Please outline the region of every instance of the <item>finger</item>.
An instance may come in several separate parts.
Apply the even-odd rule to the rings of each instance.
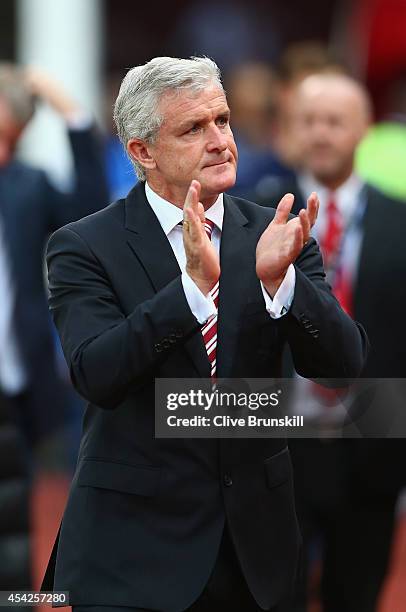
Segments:
[[[205,219],[205,213],[203,204],[200,201],[198,204],[198,215],[200,219],[201,223],[203,223],[204,225]]]
[[[195,212],[198,216],[199,213],[198,208],[199,202],[200,204],[201,185],[199,181],[193,179],[192,183],[196,191],[196,198],[193,202],[193,208]]]
[[[303,247],[303,229],[301,224],[297,224],[295,228],[293,238],[292,251],[294,255],[295,260],[296,258],[302,249]]]
[[[188,190],[186,196],[183,209],[184,211],[184,219],[185,217],[185,210],[188,209],[193,209],[193,204],[197,197],[196,189],[192,181],[191,185],[190,185]]]
[[[318,213],[319,207],[319,199],[317,193],[313,192],[312,192],[307,201],[307,211],[309,219],[310,225],[312,227],[313,227],[316,221]]]
[[[303,230],[300,219],[299,217],[295,217],[287,226],[288,230],[286,233],[285,244],[285,248],[292,263],[296,259],[303,247]]]
[[[293,194],[288,193],[283,196],[278,205],[276,211],[273,222],[278,224],[282,224],[287,222],[289,214],[293,206],[294,198]]]
[[[187,193],[184,206],[188,207],[193,209],[196,214],[198,214],[198,207],[200,196],[201,187],[199,182],[197,180],[193,180],[190,185]]]
[[[191,206],[184,208],[184,217],[183,232],[184,240],[191,242],[197,242],[201,234],[198,229],[201,229],[201,223],[199,217],[195,213]]]
[[[304,209],[301,209],[299,213],[299,218],[300,220],[303,233],[303,244],[306,244],[309,239],[311,226],[308,211]]]

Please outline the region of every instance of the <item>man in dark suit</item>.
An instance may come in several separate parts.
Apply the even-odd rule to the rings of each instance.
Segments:
[[[64,517],[42,587],[69,591],[74,611],[90,610],[228,611],[277,610],[293,589],[300,547],[294,508],[289,452],[285,440],[154,439],[154,379],[161,377],[267,377],[279,374],[283,344],[290,343],[297,368],[304,376],[356,377],[364,365],[366,334],[341,310],[324,280],[320,254],[309,233],[317,215],[318,199],[314,193],[298,217],[288,217],[293,198],[285,196],[275,212],[223,193],[235,183],[237,152],[229,122],[230,113],[216,64],[207,58],[156,58],[126,74],[115,105],[115,118],[120,136],[136,168],[140,183],[126,197],[100,212],[54,233],[48,248],[50,304],[75,387],[88,400],[78,464]]]
[[[55,352],[44,288],[43,261],[44,246],[51,232],[71,221],[78,219],[103,207],[108,197],[99,142],[90,117],[55,81],[38,69],[31,68],[24,71],[4,63],[0,68],[0,171],[1,287],[5,295],[0,320],[1,347],[0,352],[0,391],[11,400],[21,406],[21,418],[24,429],[32,442],[51,430],[61,418],[56,409],[61,392],[55,362]],[[51,184],[44,171],[32,167],[15,159],[14,154],[21,135],[34,112],[35,99],[49,104],[66,123],[74,162],[74,185],[71,193],[62,193]],[[11,311],[6,321],[5,310]]]
[[[370,102],[366,91],[355,81],[343,75],[324,74],[306,78],[297,90],[295,129],[302,165],[293,184],[280,184],[280,189],[268,194],[267,204],[276,203],[281,193],[288,189],[295,195],[294,211],[300,211],[307,189],[317,190],[320,200],[320,214],[313,232],[321,246],[328,278],[343,307],[367,329],[371,347],[362,375],[366,378],[404,378],[406,374],[406,343],[404,320],[406,257],[404,238],[406,223],[406,205],[391,200],[361,180],[354,170],[354,158],[357,146],[367,130],[370,119]],[[397,497],[406,480],[404,463],[405,445],[403,440],[323,440],[295,440],[290,444],[295,475],[298,515],[308,556],[315,540],[322,541],[323,559],[322,591],[323,609],[327,612],[374,612],[387,570],[393,533]],[[306,610],[306,584],[303,584],[296,610]],[[381,412],[387,415],[389,407],[387,398]],[[322,409],[319,416],[326,420],[326,412]],[[303,385],[300,398],[303,405]]]
[[[59,380],[55,356],[55,342],[45,296],[44,269],[44,248],[50,233],[62,225],[91,213],[105,205],[107,196],[99,144],[88,116],[54,81],[37,69],[21,70],[10,64],[0,64],[0,293],[1,297],[0,320],[0,453],[2,457],[0,475],[0,505],[2,509],[0,524],[0,589],[30,587],[29,520],[29,472],[33,469],[27,450],[62,423],[67,414],[63,407],[66,388]],[[75,186],[70,194],[61,193],[51,185],[44,172],[16,160],[14,156],[21,134],[33,114],[35,98],[49,104],[67,123],[75,168]]]

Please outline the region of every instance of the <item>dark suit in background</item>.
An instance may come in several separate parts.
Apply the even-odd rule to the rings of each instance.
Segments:
[[[10,274],[15,292],[15,304],[14,325],[24,367],[27,373],[28,385],[24,391],[22,419],[25,431],[32,441],[52,430],[61,421],[62,413],[56,408],[60,403],[62,391],[55,365],[55,343],[52,334],[44,286],[44,267],[43,260],[46,241],[51,233],[67,223],[92,213],[104,206],[108,197],[99,140],[91,129],[68,131],[74,161],[75,181],[73,191],[69,193],[62,193],[52,186],[43,171],[14,160],[0,170],[0,211],[2,226],[4,230]]]
[[[248,587],[262,609],[271,609],[288,595],[295,581],[300,545],[294,509],[290,459],[285,440],[212,440],[154,439],[154,381],[156,377],[210,377],[210,368],[199,325],[190,310],[181,283],[180,270],[170,245],[145,196],[144,184],[137,185],[128,196],[96,214],[56,232],[49,242],[48,255],[51,309],[76,389],[88,400],[78,464],[60,532],[43,583],[43,589],[69,590],[73,605],[138,606],[149,610],[182,611],[198,598],[211,575],[226,523]],[[275,213],[244,200],[224,196],[225,211],[220,253],[221,266],[217,358],[217,377],[268,377],[280,374],[282,348],[289,341],[297,369],[305,376],[353,376],[361,370],[365,354],[366,336],[339,307],[326,285],[317,244],[311,239],[297,259],[295,296],[288,314],[276,321],[268,315],[255,269],[255,252],[257,241]]]
[[[107,195],[98,139],[91,129],[69,131],[75,168],[75,185],[72,193],[64,194],[52,187],[44,172],[17,161],[0,168],[0,218],[10,276],[15,294],[14,327],[28,384],[16,395],[11,397],[0,390],[0,589],[31,588],[29,537],[29,473],[33,468],[27,448],[62,424],[66,416],[66,385],[62,384],[55,364],[55,341],[47,306],[44,283],[44,255],[45,245],[50,233],[62,225],[91,213],[105,206]]]
[[[406,483],[405,454],[406,448],[403,440],[396,439],[354,440],[292,440],[290,444],[295,476],[298,515],[306,545],[321,531],[324,535],[324,572],[322,588],[328,612],[375,610],[375,605],[387,571],[395,518],[395,506],[400,490]],[[362,375],[365,378],[404,378],[406,374],[406,333],[404,307],[406,296],[406,255],[404,234],[406,226],[406,205],[392,200],[367,185],[364,189],[365,208],[361,221],[362,242],[352,290],[354,318],[366,328],[371,345]],[[290,192],[295,195],[294,213],[306,205],[297,181],[281,182],[261,204],[275,207],[283,193]],[[305,585],[302,590],[297,610],[305,610]],[[382,412],[389,408],[383,403]]]

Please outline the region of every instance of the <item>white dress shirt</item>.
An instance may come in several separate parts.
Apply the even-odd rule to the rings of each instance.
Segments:
[[[314,191],[318,194],[320,205],[317,220],[312,230],[312,235],[317,239],[325,235],[327,220],[327,204],[332,194],[343,221],[344,230],[344,234],[352,219],[360,199],[361,192],[364,186],[364,182],[354,173],[340,187],[333,192],[319,183],[315,178],[308,174],[299,175],[298,182],[300,190],[304,198]]]
[[[200,324],[205,323],[212,315],[216,314],[216,307],[210,294],[204,295],[186,272],[186,257],[183,242],[183,230],[179,224],[183,219],[183,210],[162,198],[152,190],[146,182],[145,187],[146,197],[170,243],[182,273],[182,283],[187,301],[192,312]],[[295,287],[295,271],[294,266],[290,265],[284,279],[281,284],[273,299],[269,295],[261,283],[264,300],[264,306],[272,318],[277,319],[284,315],[289,309],[293,300]],[[214,223],[212,235],[212,243],[217,252],[220,253],[220,244],[224,213],[223,194],[219,194],[218,198],[210,208],[205,211],[205,216]]]
[[[329,200],[332,195],[343,221],[343,237],[338,257],[333,266],[333,270],[326,270],[328,282],[334,283],[334,272],[337,267],[344,268],[347,276],[353,284],[355,283],[362,240],[362,233],[358,224],[353,223],[360,211],[360,206],[363,210],[365,206],[362,195],[365,184],[354,172],[338,189],[333,192],[317,182],[310,174],[303,174],[298,177],[299,188],[304,198],[314,190],[318,194],[320,202],[318,217],[311,234],[320,242],[320,238],[324,236],[326,230],[327,218],[326,208]]]
[[[332,195],[343,220],[343,236],[337,260],[332,270],[327,271],[327,279],[334,285],[334,275],[337,268],[343,269],[351,284],[355,283],[363,235],[359,225],[352,222],[356,218],[360,206],[364,208],[362,193],[365,184],[356,174],[352,174],[338,189],[332,192],[318,182],[311,176],[307,174],[298,176],[298,185],[304,198],[314,190],[318,195],[320,202],[318,217],[312,233],[315,238],[319,238],[323,236],[326,229],[327,218],[326,211],[329,199]],[[337,404],[326,409],[322,393],[318,395],[315,391],[313,383],[297,375],[297,382],[292,400],[292,414],[301,414],[311,419],[315,419],[322,428],[319,435],[323,435],[323,427],[331,427],[342,422],[347,413],[344,403],[337,399]]]

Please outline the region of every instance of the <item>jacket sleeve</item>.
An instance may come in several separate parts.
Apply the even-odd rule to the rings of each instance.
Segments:
[[[67,226],[52,235],[48,245],[47,256],[51,312],[60,336],[63,349],[73,383],[78,392],[89,401],[104,408],[115,408],[131,389],[150,381],[156,370],[169,354],[201,328],[189,307],[184,292],[180,275],[151,298],[139,304],[130,315],[125,316],[103,267],[82,237]]]
[[[280,321],[281,326],[290,347],[296,371],[302,376],[308,378],[340,379],[343,386],[360,375],[365,364],[369,345],[367,336],[362,326],[354,321],[343,311],[325,279],[322,258],[316,241],[312,238],[302,251],[295,263],[296,279],[294,298],[289,311]],[[340,380],[336,381],[329,384],[339,385]]]
[[[91,214],[105,207],[109,200],[109,196],[105,174],[102,139],[94,127],[81,130],[69,130],[68,135],[73,158],[74,170],[74,178],[73,189],[68,193],[64,193],[54,188],[44,174],[43,203],[47,210],[48,224],[49,231],[51,232],[71,222]]]

